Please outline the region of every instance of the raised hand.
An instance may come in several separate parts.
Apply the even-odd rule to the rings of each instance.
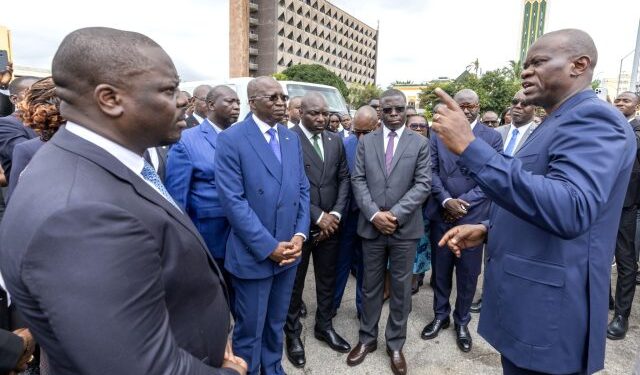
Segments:
[[[444,105],[438,107],[437,112],[433,117],[433,123],[431,128],[440,138],[450,151],[459,156],[475,138],[468,120],[463,112],[453,98],[452,98],[440,88],[436,88],[434,92],[439,98],[440,102]]]

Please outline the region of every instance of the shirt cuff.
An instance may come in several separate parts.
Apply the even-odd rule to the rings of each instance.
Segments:
[[[324,213],[325,212],[322,212],[315,224],[318,225],[321,221],[323,217]]]
[[[338,221],[341,221],[341,214],[339,212],[335,211],[331,211],[330,214],[335,216],[336,218],[337,216]]]
[[[300,233],[295,233],[294,237],[295,236],[301,236],[303,238],[303,242],[307,240],[307,236],[303,233],[299,232]]]
[[[442,203],[442,206],[444,209],[446,202],[454,198],[446,198]]]
[[[371,222],[373,221],[376,216],[380,211],[377,211],[379,212],[374,213],[369,220]]]

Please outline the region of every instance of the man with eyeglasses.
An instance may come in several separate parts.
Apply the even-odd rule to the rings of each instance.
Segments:
[[[423,116],[416,114],[412,115],[407,115],[407,123],[409,128],[425,137],[429,138],[429,126],[426,119]]]
[[[194,109],[192,113],[188,116],[186,120],[188,128],[194,127],[202,123],[207,116],[208,106],[206,101],[206,97],[209,92],[212,88],[210,85],[199,85],[194,89],[192,98],[191,98]]]
[[[301,118],[301,101],[302,97],[296,96],[290,99],[288,103],[288,109],[287,107],[288,116],[287,127],[290,129],[300,124]]]
[[[231,274],[235,295],[235,323],[233,337],[233,352],[248,362],[249,374],[284,374],[281,362],[283,346],[283,330],[303,243],[307,239],[310,221],[309,204],[309,183],[305,173],[303,153],[298,135],[280,124],[284,115],[288,98],[277,81],[271,77],[258,77],[249,82],[247,89],[251,114],[244,120],[219,134],[217,139],[215,161],[215,179],[222,207],[231,226],[226,248],[225,267]]]
[[[376,110],[378,121],[380,122],[381,117],[380,104],[380,100],[376,98],[373,99],[372,98],[368,104],[368,105]]]
[[[411,286],[413,265],[418,241],[425,234],[421,207],[429,195],[431,184],[431,173],[428,142],[425,138],[406,127],[406,98],[400,90],[391,89],[384,92],[380,100],[383,125],[375,131],[361,138],[358,144],[355,170],[352,176],[353,193],[360,210],[358,233],[362,238],[364,272],[363,287],[363,304],[358,343],[347,357],[347,365],[355,366],[363,362],[367,354],[377,349],[378,327],[383,301],[384,276],[388,266],[391,280],[389,312],[385,334],[386,348],[390,358],[390,365],[394,374],[407,374],[407,366],[402,350],[406,340],[407,320],[411,307]]]
[[[433,194],[427,208],[428,215],[431,221],[432,265],[434,276],[434,319],[422,330],[421,338],[427,340],[436,338],[441,330],[449,327],[451,308],[449,300],[451,294],[453,272],[455,267],[457,294],[453,316],[457,346],[462,352],[469,352],[472,347],[472,339],[467,325],[471,319],[470,310],[482,264],[482,245],[466,251],[459,259],[446,247],[438,246],[438,242],[444,233],[454,226],[464,223],[477,223],[487,219],[490,202],[476,182],[464,176],[458,164],[459,157],[448,150],[439,137],[431,137],[431,155],[433,179]],[[497,132],[479,121],[478,115],[480,110],[478,94],[469,89],[464,89],[455,94],[454,98],[464,113],[474,135],[485,142],[498,152],[502,151],[502,140]]]
[[[491,111],[485,111],[481,117],[481,122],[488,126],[492,128],[496,128],[499,124],[499,120],[498,116],[495,112]]]

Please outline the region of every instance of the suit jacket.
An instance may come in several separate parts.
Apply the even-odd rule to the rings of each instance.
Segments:
[[[352,186],[354,195],[360,211],[360,215],[358,223],[358,234],[362,237],[368,239],[375,239],[381,234],[369,220],[378,211],[391,211],[398,221],[398,230],[392,235],[398,239],[419,239],[424,233],[424,226],[421,207],[429,195],[431,188],[431,174],[429,145],[426,138],[406,127],[400,137],[392,161],[390,174],[386,172],[383,133],[383,126],[374,131],[360,138],[358,142],[355,170],[352,176]]]
[[[186,119],[187,127],[190,128],[194,127],[200,124],[200,123],[191,113]]]
[[[235,373],[211,367],[221,365],[226,345],[230,319],[226,290],[222,277],[199,234],[189,219],[137,175],[106,151],[64,129],[60,129],[37,153],[23,174],[0,227],[0,265],[12,299],[22,313],[34,337],[48,355],[51,372],[69,374],[200,374]]]
[[[471,178],[463,174],[458,163],[459,157],[448,150],[439,137],[435,136],[430,138],[432,177],[432,195],[427,205],[427,215],[432,221],[442,222],[442,203],[449,198],[459,198],[470,204],[469,212],[455,224],[477,223],[487,219],[489,210],[490,202],[476,182]],[[475,137],[484,141],[498,152],[502,152],[502,141],[499,134],[493,129],[478,121],[473,130]]]
[[[4,117],[0,118],[0,162],[7,178],[9,182],[12,165],[12,160],[13,150],[16,144],[26,141],[33,138],[37,137],[36,133],[29,127],[25,127],[19,119],[14,115]]]
[[[341,138],[335,134],[327,131],[321,132],[323,144],[324,163],[299,125],[291,129],[298,135],[302,146],[304,166],[310,185],[310,218],[313,225],[318,221],[322,213],[334,211],[343,215],[347,206],[350,184],[350,180],[344,148]]]
[[[158,155],[158,163],[157,173],[163,183],[165,182],[166,176],[167,161],[167,157],[170,147],[166,146],[159,146],[155,148]]]
[[[635,205],[640,205],[640,118],[636,118],[629,122],[634,132],[637,145],[635,162],[634,162],[630,179],[624,202],[624,207],[631,207]]]
[[[179,142],[173,145],[168,155],[167,166],[167,172],[165,186],[176,202],[189,215],[205,241],[214,258],[224,259],[226,243],[229,231],[229,224],[222,208],[215,180],[215,168],[216,144],[218,136],[209,121],[205,119],[200,125],[183,131]]]
[[[518,152],[522,146],[533,132],[538,125],[533,122],[516,146],[513,152],[514,154]],[[497,131],[500,135],[502,140],[503,147],[506,147],[506,141],[509,133],[511,129],[511,124],[507,124],[498,127],[493,130]]]
[[[298,264],[299,260],[283,268],[268,257],[281,241],[290,241],[294,234],[301,233],[308,237],[310,219],[309,210],[309,184],[305,171],[300,142],[296,133],[289,131],[285,125],[277,124],[282,164],[278,160],[252,117],[247,119],[218,134],[215,162],[215,177],[220,201],[231,227],[225,254],[225,268],[236,277],[248,279],[261,279],[270,277]]]
[[[17,335],[12,333],[12,332],[0,329],[0,374],[6,374],[14,369],[23,352],[23,340]]]
[[[353,134],[343,139],[345,154],[350,175],[353,175],[355,168],[356,155],[358,143],[358,138]],[[358,208],[355,198],[353,195],[353,189],[350,183],[349,190],[349,194],[348,211],[357,214]]]
[[[539,125],[514,158],[502,155],[480,140],[476,140],[461,154],[460,163],[494,203],[490,213],[483,304],[478,331],[497,350],[518,366],[542,372],[569,373],[584,371],[591,373],[603,369],[608,315],[608,299],[612,259],[621,211],[637,147],[632,129],[618,110],[598,98],[592,90],[585,90],[568,99]]]
[[[12,166],[7,193],[5,200],[8,202],[12,193],[14,190],[19,180],[20,175],[26,167],[35,154],[44,143],[40,138],[34,138],[15,145],[12,158]]]

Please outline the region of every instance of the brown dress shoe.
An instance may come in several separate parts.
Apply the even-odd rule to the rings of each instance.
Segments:
[[[367,355],[377,349],[377,343],[373,343],[368,345],[363,344],[359,342],[355,347],[349,354],[347,357],[347,365],[352,366],[356,366],[363,362]]]
[[[390,366],[394,375],[406,375],[407,371],[406,361],[403,354],[401,350],[397,351],[394,351],[387,349],[387,352],[390,358]]]

